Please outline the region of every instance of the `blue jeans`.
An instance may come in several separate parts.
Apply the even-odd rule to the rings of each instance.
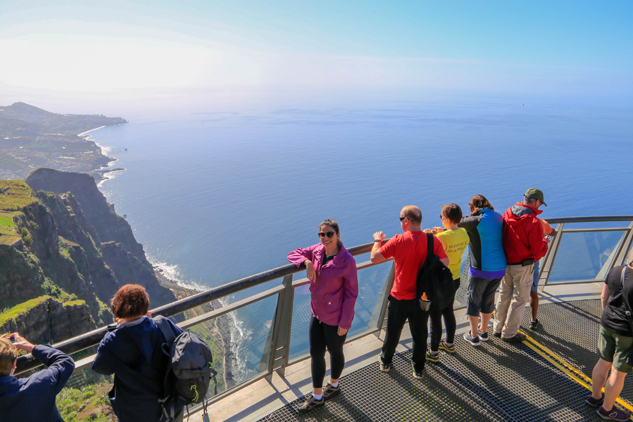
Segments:
[[[540,268],[539,261],[535,261],[534,266],[533,283],[531,289],[531,291],[537,291],[540,275],[539,266]]]

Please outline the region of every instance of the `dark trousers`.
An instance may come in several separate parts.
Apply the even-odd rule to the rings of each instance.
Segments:
[[[454,313],[454,295],[451,301],[450,299],[450,303],[443,311],[431,312],[430,318],[431,336],[431,342],[430,346],[432,351],[438,351],[440,340],[441,342],[442,328],[442,316],[446,327],[446,343],[454,343],[454,339],[456,330],[456,319]],[[460,288],[460,279],[454,279],[453,281],[455,285],[455,293]]]
[[[322,388],[326,369],[325,355],[326,349],[330,354],[330,360],[331,378],[338,379],[342,373],[345,363],[343,348],[347,334],[340,336],[338,334],[338,326],[326,325],[313,316],[311,316],[309,327],[309,338],[311,361],[311,371],[313,388]]]
[[[427,326],[429,313],[424,311],[419,307],[417,299],[409,300],[398,300],[390,296],[389,298],[387,327],[381,355],[382,362],[386,364],[391,364],[397,346],[399,342],[401,333],[405,323],[408,319],[413,342],[413,355],[412,359],[415,371],[420,371],[424,369],[428,332]]]

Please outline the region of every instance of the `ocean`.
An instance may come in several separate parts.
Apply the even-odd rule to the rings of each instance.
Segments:
[[[470,197],[483,193],[500,213],[521,199],[530,186],[543,189],[548,207],[543,207],[542,217],[633,214],[631,148],[633,144],[633,107],[584,104],[562,101],[525,104],[517,101],[468,99],[460,101],[391,101],[353,106],[273,107],[244,111],[179,113],[178,117],[158,116],[135,119],[124,115],[131,123],[102,129],[89,135],[117,160],[110,165],[126,170],[112,173],[100,187],[119,215],[125,215],[151,261],[167,275],[186,284],[209,288],[285,264],[288,251],[318,243],[317,231],[320,221],[332,217],[340,223],[342,242],[347,246],[371,242],[374,231],[383,230],[389,237],[400,232],[399,211],[404,204],[418,205],[423,211],[423,227],[440,226],[440,205],[455,201],[467,212]],[[242,313],[238,327],[257,344],[266,333],[255,321],[270,321],[270,299],[257,310]],[[251,370],[257,365],[254,355]]]

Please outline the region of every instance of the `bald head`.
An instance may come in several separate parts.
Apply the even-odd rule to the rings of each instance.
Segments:
[[[408,205],[402,208],[400,215],[400,218],[407,218],[403,221],[403,225],[408,219],[408,228],[404,231],[418,231],[420,227],[422,220],[422,214],[420,208],[416,206],[412,205]]]

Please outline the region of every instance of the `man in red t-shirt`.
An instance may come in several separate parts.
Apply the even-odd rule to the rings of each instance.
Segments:
[[[416,206],[409,205],[404,207],[400,213],[400,221],[404,234],[396,235],[386,243],[382,245],[386,237],[382,231],[374,233],[374,243],[371,253],[371,263],[379,263],[384,262],[390,258],[394,258],[395,268],[395,276],[389,299],[387,327],[380,360],[380,369],[386,372],[390,370],[393,357],[404,325],[408,319],[413,342],[413,374],[415,378],[421,378],[423,374],[428,333],[427,323],[429,314],[420,309],[416,295],[417,274],[427,255],[427,236],[421,230],[422,214],[420,209]],[[434,249],[434,254],[439,256],[441,262],[448,266],[449,260],[439,239],[433,235]]]

